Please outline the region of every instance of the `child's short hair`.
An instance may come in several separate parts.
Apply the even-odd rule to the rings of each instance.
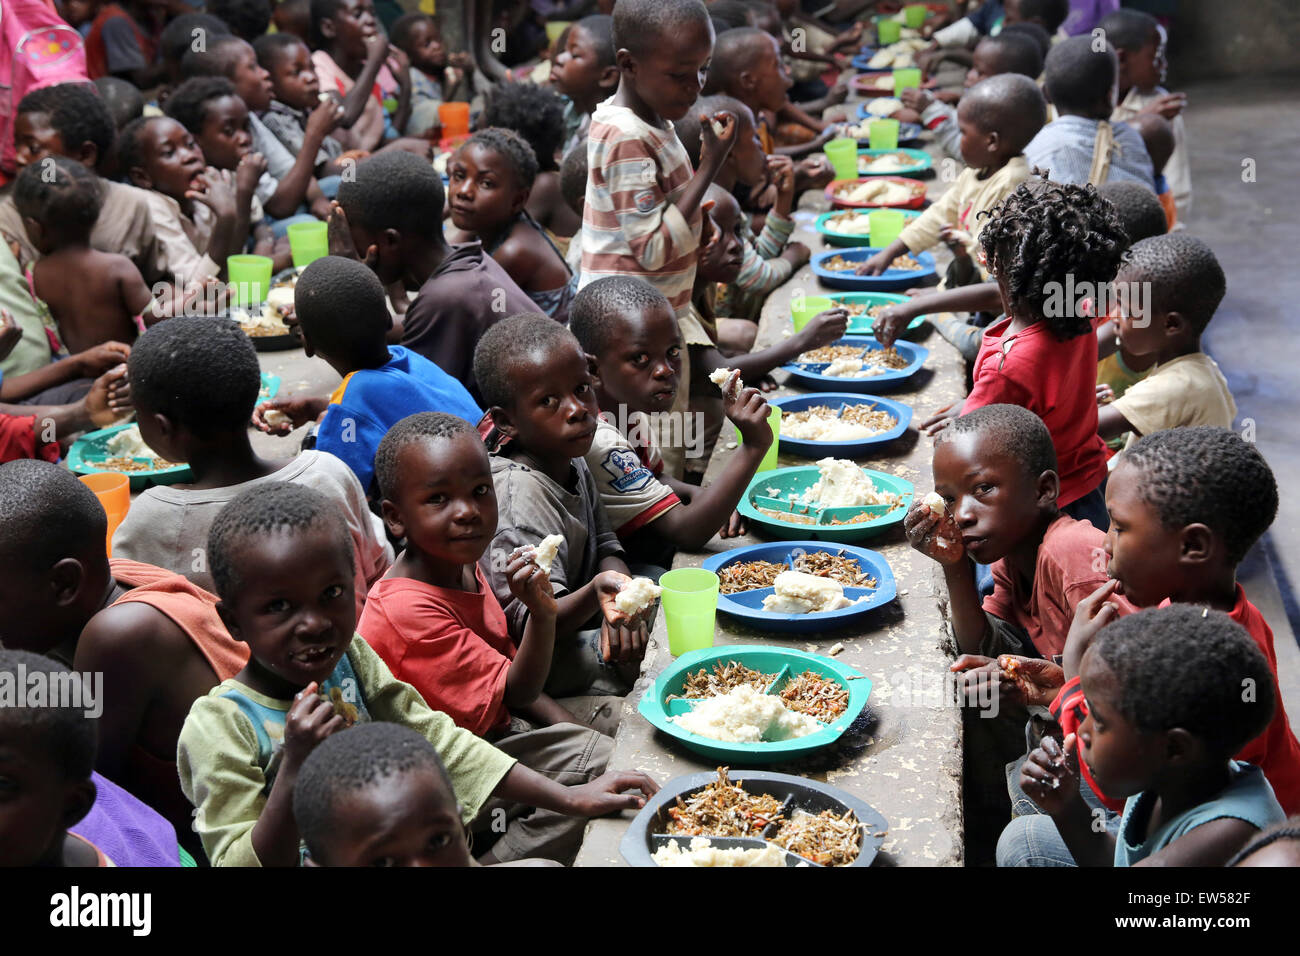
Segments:
[[[1006,73],[1020,74],[1034,80],[1041,74],[1043,67],[1043,55],[1037,43],[1027,35],[1020,33],[1008,33],[1004,32],[994,36],[981,38],[978,45],[984,47],[995,63],[999,74]]]
[[[529,83],[508,83],[496,87],[488,96],[478,122],[481,129],[496,127],[515,132],[532,148],[538,170],[544,172],[557,170],[556,154],[563,142],[564,98],[553,89]]]
[[[421,412],[403,418],[391,427],[378,446],[375,456],[375,472],[382,496],[390,501],[395,499],[401,480],[398,463],[402,451],[407,447],[418,442],[429,440],[450,439],[463,435],[477,436],[477,431],[466,421],[454,415],[440,412]]]
[[[575,145],[565,154],[560,167],[560,188],[563,199],[570,209],[581,216],[584,202],[589,170],[588,169],[587,143],[585,139]]]
[[[23,728],[23,736],[34,743],[39,751],[47,755],[67,781],[89,780],[94,768],[97,750],[97,723],[85,715],[85,703],[73,707],[63,693],[50,693],[40,705],[16,706],[12,704],[0,705],[0,722]],[[80,674],[47,657],[26,651],[0,648],[0,674],[10,678],[6,683],[24,683],[34,674],[45,674],[48,687],[67,687],[70,682],[83,680]]]
[[[69,82],[41,88],[28,93],[19,101],[17,113],[44,113],[48,118],[49,125],[58,133],[68,151],[74,151],[87,141],[97,147],[97,162],[103,162],[111,152],[116,134],[116,128],[107,106],[92,84]]]
[[[537,352],[547,352],[567,346],[578,348],[576,339],[567,328],[543,314],[530,312],[513,315],[494,324],[480,338],[474,353],[473,373],[480,392],[489,407],[511,408],[519,380],[514,373],[515,365]]]
[[[207,0],[207,10],[228,25],[234,34],[250,42],[265,33],[270,24],[272,16],[272,5],[270,0]]]
[[[613,318],[620,313],[641,312],[657,307],[667,308],[671,312],[671,306],[661,292],[645,280],[632,276],[621,275],[604,277],[590,283],[577,293],[571,305],[569,327],[585,353],[599,356],[607,346]]]
[[[1044,309],[1047,302],[1071,272],[1075,283],[1091,283],[1094,287],[1114,279],[1130,244],[1113,209],[1091,185],[1064,185],[1033,178],[1018,187],[984,216],[990,217],[978,236],[991,272],[1004,282],[1010,299],[1042,317],[1058,340],[1064,341],[1092,331],[1091,317],[1071,314],[1073,309]]]
[[[295,310],[304,336],[313,348],[331,356],[347,356],[372,355],[384,341],[391,324],[384,287],[374,272],[360,261],[337,256],[327,256],[310,263],[300,275],[294,291]]]
[[[957,417],[937,436],[940,443],[962,434],[976,434],[996,452],[1022,464],[1028,477],[1036,480],[1044,471],[1056,471],[1058,466],[1055,450],[1049,430],[1039,416],[1024,407],[1006,404],[994,404],[980,407]]]
[[[178,67],[185,55],[193,49],[196,41],[201,38],[205,46],[216,38],[229,34],[231,29],[224,21],[208,13],[187,13],[179,16],[166,25],[160,37],[160,56],[165,64]]]
[[[708,10],[700,0],[618,0],[612,15],[612,39],[616,49],[626,49],[635,56],[657,46],[664,38],[679,35],[685,25],[691,23],[704,23],[710,21]]]
[[[1069,38],[1053,46],[1045,61],[1045,84],[1049,98],[1059,111],[1067,113],[1085,113],[1095,108],[1106,99],[1117,80],[1118,62],[1113,48],[1108,45],[1101,51],[1094,50],[1092,36],[1084,35]]]
[[[166,415],[172,422],[203,438],[245,429],[261,388],[259,362],[252,342],[235,322],[199,317],[180,317],[154,325],[137,339],[127,363],[134,403],[148,411]]]
[[[24,168],[17,178],[14,188],[14,204],[20,215],[33,219],[45,227],[65,232],[89,235],[97,221],[102,205],[102,191],[98,177],[79,162],[62,156],[51,156]]]
[[[145,160],[143,147],[144,133],[151,123],[170,118],[155,116],[143,116],[129,122],[119,133],[116,144],[116,157],[117,167],[123,176],[127,177],[132,168],[142,166]]]
[[[1036,82],[1030,76],[1008,72],[989,77],[976,84],[963,95],[960,108],[974,125],[983,132],[997,131],[1007,140],[1010,148],[1018,154],[1042,128],[1046,121],[1046,103]]]
[[[0,465],[0,525],[5,531],[0,537],[0,553],[7,568],[26,567],[44,573],[65,557],[91,555],[96,551],[103,556],[107,529],[106,513],[92,490],[65,468],[41,460],[21,459]]]
[[[724,32],[716,29],[716,21],[721,20],[731,28],[753,27],[753,13],[748,5],[741,0],[715,0],[707,6],[711,19],[715,21],[715,30],[719,33]]]
[[[1042,20],[1045,28],[1049,35],[1056,33],[1069,15],[1069,5],[1068,0],[1020,0],[1019,7],[1020,16],[1025,20],[1037,18]]]
[[[1167,220],[1164,209],[1155,193],[1147,187],[1139,183],[1130,181],[1109,181],[1097,187],[1098,193],[1114,207],[1121,225],[1133,243],[1155,236],[1164,235],[1167,231]]]
[[[337,824],[334,814],[337,801],[344,795],[383,785],[388,778],[418,770],[429,770],[435,774],[454,798],[454,788],[436,750],[423,735],[404,725],[384,722],[367,722],[330,735],[311,752],[300,768],[293,792],[293,813],[299,833],[312,857],[320,859],[324,844]]]
[[[750,112],[748,108],[733,97],[722,94],[713,94],[699,98],[694,106],[679,120],[674,121],[674,127],[683,146],[694,167],[698,167],[700,159],[702,134],[699,115],[703,113],[710,116],[719,111],[729,111],[737,115],[737,118]]]
[[[261,67],[271,73],[277,64],[299,46],[306,46],[303,40],[294,34],[282,32],[260,36],[253,44],[254,52]]]
[[[1172,124],[1162,116],[1152,113],[1141,113],[1128,121],[1141,137],[1151,160],[1154,172],[1157,176],[1162,174],[1176,146],[1176,142]]]
[[[1095,652],[1112,671],[1118,691],[1116,707],[1144,735],[1181,728],[1198,737],[1215,756],[1229,757],[1261,733],[1271,721],[1275,705],[1274,678],[1267,659],[1245,629],[1223,613],[1189,605],[1175,604],[1159,609],[1147,609],[1118,619],[1101,630],[1094,645]],[[1242,693],[1245,686],[1253,687],[1253,696]]]
[[[1226,293],[1226,277],[1211,248],[1203,240],[1181,232],[1147,238],[1133,245],[1124,268],[1126,276],[1150,283],[1152,312],[1158,315],[1176,311],[1182,314],[1198,334],[1204,331]]]
[[[1279,841],[1300,842],[1300,816],[1293,816],[1265,829],[1245,844],[1224,866],[1235,867],[1254,854]],[[1300,853],[1300,847],[1293,852]]]
[[[244,491],[224,507],[213,521],[208,534],[208,560],[216,594],[224,601],[234,601],[241,586],[241,579],[234,562],[234,553],[245,538],[263,537],[276,531],[289,530],[297,532],[322,526],[332,532],[339,552],[346,555],[349,567],[355,571],[354,549],[346,523],[336,505],[322,493],[308,486],[287,482],[266,482]]]
[[[320,30],[323,20],[332,19],[345,4],[345,0],[310,0],[310,44],[313,49],[322,49],[328,46],[327,39]]]
[[[236,55],[243,49],[247,42],[242,37],[232,34],[225,34],[212,39],[203,49],[191,50],[184,55],[181,64],[182,72],[188,77],[213,76],[223,76],[228,78],[236,63]]]
[[[539,170],[539,163],[532,148],[526,140],[512,129],[493,126],[476,131],[468,138],[461,149],[473,144],[491,151],[501,156],[508,164],[520,189],[532,190]]]
[[[1165,529],[1176,529],[1195,523],[1204,524],[1223,540],[1228,561],[1237,565],[1273,522],[1279,506],[1278,486],[1270,466],[1256,448],[1229,429],[1210,426],[1185,426],[1154,432],[1139,439],[1125,450],[1120,462],[1143,473],[1137,489],[1143,500],[1153,508]]]
[[[441,178],[428,161],[402,150],[392,150],[372,156],[357,164],[354,178],[344,180],[339,189],[338,200],[345,210],[349,221],[372,231],[391,229],[429,239],[441,239],[444,202],[444,190]]]
[[[772,36],[759,28],[745,26],[732,29],[717,36],[703,92],[708,95],[724,92],[733,77],[738,77],[741,72],[753,65],[756,52],[771,43]]]
[[[1108,14],[1099,21],[1097,25],[1111,46],[1118,50],[1129,52],[1138,50],[1145,46],[1157,29],[1157,20],[1146,12],[1134,9],[1118,9]]]
[[[616,50],[613,38],[613,16],[601,14],[593,14],[578,20],[574,26],[581,26],[592,40],[598,66],[604,68],[616,65]]]
[[[413,28],[418,24],[427,22],[440,34],[440,25],[435,16],[416,11],[403,14],[394,22],[389,30],[389,36],[392,43],[405,51],[407,50],[406,44]]]
[[[181,123],[192,135],[199,136],[209,111],[209,105],[212,101],[237,94],[233,85],[225,76],[198,76],[186,80],[173,91],[164,104],[164,113]]]
[[[93,81],[113,120],[115,127],[119,130],[130,122],[142,115],[145,103],[143,95],[139,89],[126,80],[112,76],[102,76]]]
[[[1005,25],[998,36],[1018,35],[1027,37],[1034,42],[1039,51],[1040,59],[1045,59],[1052,46],[1051,36],[1043,26],[1037,23],[1019,22]]]

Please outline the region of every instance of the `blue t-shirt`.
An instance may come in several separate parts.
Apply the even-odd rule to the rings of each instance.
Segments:
[[[1164,823],[1153,833],[1147,832],[1155,795],[1146,791],[1129,798],[1126,802],[1116,842],[1114,867],[1129,867],[1159,851],[1198,826],[1223,818],[1241,819],[1262,830],[1285,819],[1285,815],[1262,771],[1256,765],[1231,761],[1231,779],[1228,787],[1213,800],[1195,807]]]
[[[438,411],[461,417],[474,427],[482,417],[482,411],[462,384],[426,358],[401,346],[389,346],[390,361],[380,368],[356,370],[348,375],[332,395],[328,409],[318,428],[315,448],[337,456],[354,471],[364,488],[370,489],[374,475],[374,460],[378,445],[390,428],[400,420],[417,412]]]

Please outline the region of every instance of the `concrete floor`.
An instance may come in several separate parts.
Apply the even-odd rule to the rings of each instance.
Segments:
[[[1195,198],[1187,229],[1211,244],[1227,276],[1227,296],[1203,337],[1203,349],[1213,356],[1227,378],[1238,407],[1237,431],[1247,437],[1252,426],[1255,440],[1277,476],[1282,493],[1279,513],[1271,530],[1242,567],[1240,580],[1275,632],[1283,694],[1293,727],[1300,727],[1300,619],[1291,582],[1300,583],[1300,497],[1287,493],[1300,475],[1300,400],[1295,357],[1282,343],[1296,340],[1291,310],[1300,298],[1300,275],[1294,262],[1300,242],[1295,190],[1300,178],[1300,77],[1272,77],[1197,84],[1187,88],[1188,106],[1185,115]],[[1255,182],[1243,182],[1243,161],[1252,160]]]

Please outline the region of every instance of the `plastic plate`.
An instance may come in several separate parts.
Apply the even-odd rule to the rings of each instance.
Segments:
[[[904,341],[896,341],[894,347],[899,354],[908,359],[908,365],[900,369],[887,369],[878,375],[859,378],[824,375],[824,365],[801,365],[793,362],[782,366],[796,382],[809,388],[824,391],[866,393],[870,394],[883,387],[892,387],[912,376],[922,367],[929,354],[929,350],[922,346]],[[883,347],[871,336],[846,336],[833,344],[840,345],[858,345],[864,348],[878,349]]]
[[[871,687],[871,681],[852,669],[829,658],[788,648],[739,645],[728,645],[690,652],[681,656],[660,674],[639,701],[638,710],[656,728],[677,739],[688,749],[729,764],[746,765],[773,763],[795,759],[833,743],[840,737],[865,706]],[[666,701],[667,696],[682,691],[688,671],[711,670],[715,663],[737,661],[760,672],[779,675],[769,692],[777,692],[785,681],[807,670],[836,681],[849,691],[849,703],[844,712],[817,732],[789,740],[755,743],[739,743],[716,740],[687,732],[668,716],[680,706],[687,712],[691,705]]]
[[[924,150],[901,148],[891,149],[858,149],[858,174],[863,177],[875,177],[883,175],[909,177],[918,175],[931,169],[933,165],[932,159]],[[873,172],[865,167],[876,158],[891,154],[901,154],[912,160],[909,164],[889,171]]]
[[[883,843],[889,827],[887,820],[870,805],[832,786],[803,777],[772,772],[738,769],[728,774],[728,779],[754,794],[766,793],[783,802],[790,800],[792,807],[816,814],[832,809],[839,816],[849,809],[866,828],[859,855],[848,867],[869,867]],[[620,844],[620,853],[628,864],[635,867],[656,867],[652,857],[658,843],[658,835],[666,832],[670,820],[669,811],[679,798],[692,794],[717,780],[717,773],[697,773],[671,779],[651,798],[630,823]],[[688,846],[690,837],[673,837]]]
[[[782,408],[783,414],[799,412],[814,406],[839,407],[866,404],[874,405],[898,420],[893,428],[870,437],[846,441],[824,441],[790,438],[782,434],[779,440],[781,452],[790,452],[810,458],[819,459],[829,456],[852,459],[869,456],[876,446],[893,440],[903,435],[911,421],[913,411],[910,406],[875,396],[856,393],[813,393],[770,400],[770,405]]]
[[[716,572],[733,564],[761,561],[791,565],[795,556],[804,553],[828,552],[857,560],[861,570],[877,580],[876,587],[844,587],[845,597],[851,600],[867,599],[834,611],[801,614],[780,614],[762,609],[762,599],[774,592],[772,587],[719,595],[718,609],[760,630],[790,633],[816,633],[852,623],[896,597],[896,582],[887,561],[877,552],[851,546],[812,541],[792,542],[759,544],[731,550],[706,558],[701,567]]]
[[[853,233],[837,231],[845,220],[841,220],[840,217],[860,217],[865,225],[870,210],[840,209],[820,214],[815,221],[814,228],[823,238],[826,244],[838,247],[871,246],[869,233]],[[905,223],[909,223],[921,215],[918,211],[903,210]]]
[[[909,296],[890,293],[841,293],[828,296],[834,302],[853,307],[862,306],[866,309],[881,305],[897,304],[909,301]],[[865,310],[860,314],[851,314],[847,332],[850,334],[871,335],[876,321]],[[914,317],[907,325],[905,331],[910,332],[920,328],[926,319],[925,315]]]
[[[850,91],[860,95],[871,97],[885,95],[894,96],[894,79],[892,70],[880,71],[861,72],[850,80]],[[935,80],[931,78],[923,81],[920,85],[922,89],[932,89],[937,85]]]
[[[68,468],[75,474],[122,473],[102,466],[103,460],[115,457],[108,447],[108,442],[117,433],[135,426],[132,421],[85,434],[74,443],[69,450],[66,462]],[[151,485],[163,485],[189,481],[193,477],[189,465],[182,463],[166,469],[155,469],[127,472],[132,491],[139,491]],[[281,382],[279,377],[261,373],[262,386],[258,398],[258,404],[277,395]],[[149,462],[151,458],[137,458],[136,461]]]
[[[738,511],[753,524],[760,525],[772,536],[790,540],[803,539],[849,543],[865,540],[901,522],[910,506],[914,491],[912,483],[897,476],[862,468],[877,490],[900,496],[897,506],[885,511],[886,506],[862,507],[860,512],[872,514],[869,519],[846,524],[830,524],[828,515],[819,515],[816,509],[795,502],[819,480],[820,474],[816,465],[781,468],[757,474],[738,503]],[[760,502],[781,499],[790,518],[779,518],[757,509],[778,510]],[[841,519],[852,509],[837,509]]]
[[[825,286],[852,291],[895,291],[921,284],[936,275],[935,257],[930,252],[909,253],[910,257],[920,264],[920,268],[913,270],[888,268],[878,276],[857,275],[852,268],[837,270],[827,268],[825,264],[836,256],[855,264],[866,260],[880,250],[875,247],[862,246],[854,248],[834,249],[813,255],[811,261],[811,267],[814,274]]]
[[[825,189],[824,194],[834,209],[862,209],[883,208],[918,209],[924,204],[926,196],[926,187],[924,183],[913,179],[893,176],[873,176],[844,180],[834,180]],[[861,184],[868,183],[892,182],[905,187],[911,197],[905,201],[889,203],[873,202],[860,202],[838,197],[837,193],[843,188]]]

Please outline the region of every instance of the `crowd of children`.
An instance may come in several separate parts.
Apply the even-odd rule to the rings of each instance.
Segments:
[[[828,22],[791,0],[623,0],[562,5],[464,2],[456,19],[364,0],[224,0],[168,18],[157,4],[56,0],[60,15],[81,34],[84,70],[17,97],[5,126],[0,211],[0,675],[102,676],[103,712],[93,723],[77,707],[0,707],[0,755],[16,811],[0,814],[0,866],[570,865],[589,818],[643,806],[659,785],[639,769],[611,767],[615,735],[647,649],[655,607],[622,611],[617,596],[633,577],[658,578],[680,552],[746,533],[737,506],[771,445],[770,371],[845,334],[849,313],[835,306],[776,342],[755,347],[765,299],[809,261],[810,249],[792,238],[801,196],[833,178],[820,146],[845,130],[843,69],[862,41],[865,22]],[[1272,630],[1237,581],[1237,568],[1277,514],[1277,482],[1261,454],[1232,430],[1237,410],[1225,378],[1200,344],[1228,284],[1210,246],[1184,231],[1192,202],[1183,96],[1164,90],[1165,26],[1143,12],[1074,10],[1063,0],[986,0],[933,19],[915,59],[934,82],[902,94],[893,116],[919,121],[961,171],[931,206],[856,271],[877,276],[899,255],[945,246],[952,256],[944,282],[879,315],[876,335],[888,347],[914,315],[954,312],[937,329],[970,363],[969,395],[925,421],[940,507],[917,498],[902,522],[908,542],[942,569],[961,685],[1002,694],[999,718],[967,722],[968,819],[993,820],[999,865],[1262,865],[1295,859],[1300,750],[1281,699]],[[338,373],[335,390],[265,399],[254,342],[222,312],[231,255],[248,252],[291,266],[290,227],[324,221],[331,252],[298,271],[289,322],[305,353]],[[189,464],[188,482],[143,490],[111,538],[96,495],[57,462],[77,435],[132,418],[155,457]],[[294,438],[295,458],[269,461],[255,450],[255,430]],[[710,482],[702,474],[727,421],[741,441]],[[749,386],[718,389],[710,372],[730,367]],[[1077,303],[1060,300],[1065,286],[1095,290]],[[509,25],[504,51],[488,34]]]

